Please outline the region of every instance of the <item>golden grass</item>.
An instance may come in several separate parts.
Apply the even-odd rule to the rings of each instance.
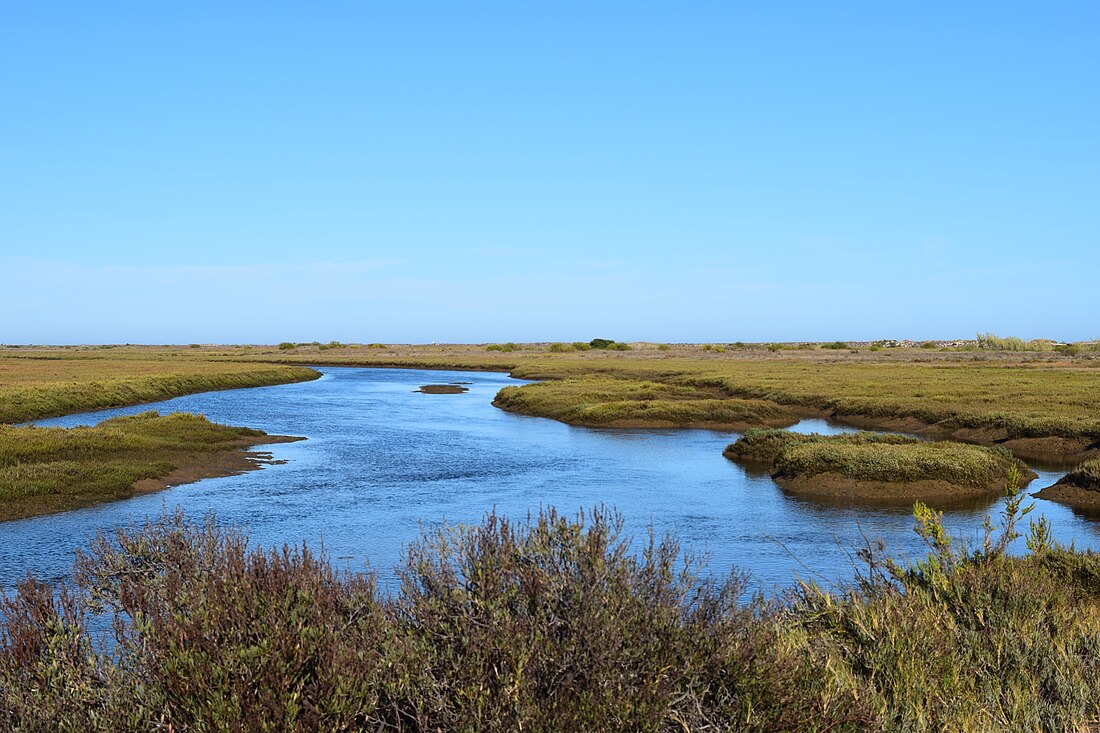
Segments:
[[[262,386],[309,380],[320,376],[316,371],[301,367],[210,361],[199,355],[175,356],[151,350],[105,351],[58,350],[32,352],[24,350],[0,352],[0,422],[15,423],[84,411],[151,402],[204,391]]]
[[[79,507],[132,496],[135,482],[163,478],[184,467],[195,472],[194,478],[221,472],[210,470],[213,457],[228,453],[232,460],[222,460],[221,469],[232,472],[248,467],[247,458],[238,450],[247,445],[275,441],[260,431],[211,423],[202,416],[180,413],[161,416],[154,411],[106,420],[93,427],[57,428],[0,426],[0,520],[8,520]]]

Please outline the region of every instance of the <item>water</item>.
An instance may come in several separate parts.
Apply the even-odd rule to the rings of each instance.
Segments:
[[[260,428],[270,433],[308,436],[307,441],[269,446],[274,457],[288,462],[241,475],[207,480],[132,499],[45,517],[0,524],[0,586],[10,587],[28,571],[55,580],[68,576],[74,552],[92,533],[141,520],[177,505],[195,516],[210,511],[249,530],[255,545],[322,544],[338,565],[359,570],[369,565],[391,589],[394,565],[423,528],[445,522],[478,522],[490,509],[518,518],[549,504],[570,512],[602,503],[622,511],[631,535],[644,538],[649,526],[676,533],[685,546],[709,553],[708,572],[725,573],[734,565],[751,573],[754,587],[766,591],[789,585],[795,576],[830,582],[852,578],[852,552],[864,536],[884,539],[896,556],[917,557],[923,553],[907,508],[831,505],[787,495],[765,475],[749,473],[722,456],[722,449],[738,435],[714,431],[586,429],[500,411],[489,404],[500,387],[519,383],[503,374],[322,367],[323,379],[299,384],[199,394],[153,404],[40,421],[42,425],[72,426],[145,410],[200,412],[215,421]],[[1040,500],[1037,511],[1051,519],[1057,539],[1086,547],[1100,546],[1096,524],[1059,505]],[[959,536],[978,537],[983,516],[998,509],[999,499],[948,512],[945,523]],[[413,393],[421,384],[470,381],[467,394],[435,395]],[[808,432],[836,432],[844,429],[809,419],[796,428]],[[1029,492],[1055,482],[1061,474],[1044,471]]]

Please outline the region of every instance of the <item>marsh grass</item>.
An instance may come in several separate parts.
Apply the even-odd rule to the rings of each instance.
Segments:
[[[526,414],[553,418],[572,424],[597,426],[634,422],[656,424],[686,425],[703,423],[749,425],[789,424],[795,421],[782,407],[766,401],[717,398],[712,391],[696,387],[672,385],[658,382],[597,378],[580,378],[549,381],[533,385],[503,388],[497,395],[494,404],[501,408]]]
[[[751,430],[724,451],[727,457],[737,461],[769,464],[777,476],[790,479],[832,473],[857,481],[889,483],[907,483],[919,481],[944,481],[953,485],[986,489],[1002,486],[1014,470],[1020,470],[1021,464],[1005,449],[964,444],[950,441],[929,442],[906,436],[863,432],[837,435],[800,434],[782,430]]]
[[[161,416],[154,411],[106,420],[93,427],[53,428],[0,426],[0,521],[78,507],[133,496],[133,483],[140,480],[164,477],[184,463],[194,462],[196,453],[201,456],[240,449],[243,438],[257,443],[264,432],[213,423],[198,415],[179,413]]]
[[[318,372],[305,367],[211,361],[206,356],[146,358],[81,358],[79,353],[64,353],[45,358],[28,358],[0,356],[0,423],[16,423],[77,412],[151,402],[204,391],[273,385],[310,380],[321,376]]]
[[[1100,459],[1092,459],[1081,464],[1070,471],[1061,479],[1060,483],[1087,490],[1100,492]]]

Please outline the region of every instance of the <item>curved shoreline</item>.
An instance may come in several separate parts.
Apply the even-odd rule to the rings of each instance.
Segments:
[[[277,465],[287,462],[274,459],[272,452],[251,450],[257,446],[305,441],[306,437],[296,436],[266,435],[243,437],[225,444],[215,452],[196,452],[184,457],[174,469],[164,476],[138,480],[132,485],[135,495],[152,493],[174,487],[193,483],[206,478],[217,478],[236,475],[259,469],[266,465]]]

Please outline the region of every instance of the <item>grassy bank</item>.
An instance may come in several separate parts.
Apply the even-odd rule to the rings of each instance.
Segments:
[[[0,522],[80,507],[105,501],[129,498],[137,491],[163,487],[164,483],[184,483],[208,476],[223,475],[249,469],[255,465],[241,449],[248,446],[287,440],[279,436],[268,436],[260,431],[211,423],[202,416],[179,413],[161,416],[152,411],[143,414],[106,420],[93,427],[53,428],[0,426]]]
[[[649,381],[638,381],[596,377],[553,380],[521,387],[506,387],[499,392],[493,404],[503,409],[533,416],[548,417],[576,425],[615,427],[720,427],[733,430],[741,430],[753,426],[792,424],[798,420],[788,411],[771,401],[731,399],[717,395],[714,390]]]
[[[0,352],[0,423],[17,423],[78,412],[152,402],[205,391],[274,385],[316,379],[320,374],[305,367],[211,361],[195,356],[175,356],[169,353],[153,351],[133,351],[120,353],[112,351],[90,352],[57,349],[48,351],[10,350]]]
[[[636,555],[615,516],[605,511],[570,519],[548,510],[522,524],[491,516],[480,526],[431,532],[409,550],[396,595],[381,595],[370,575],[337,573],[326,560],[303,549],[249,550],[246,538],[213,522],[192,523],[179,514],[97,539],[76,561],[74,589],[60,593],[30,578],[0,605],[0,728],[12,730],[462,731],[905,731],[1083,731],[1100,719],[1100,557],[1051,545],[1043,524],[1034,526],[1024,558],[1004,554],[1021,511],[1012,501],[1002,530],[978,547],[959,548],[946,536],[935,514],[922,509],[917,526],[932,548],[927,560],[905,569],[869,550],[862,574],[846,589],[832,593],[804,583],[775,599],[740,602],[745,586],[738,575],[701,582],[670,538],[652,540]],[[93,643],[86,615],[100,609],[121,618],[107,651]]]
[[[1100,459],[1093,459],[1083,463],[1067,473],[1063,478],[1053,485],[1044,489],[1036,494],[1038,497],[1055,501],[1083,510],[1092,516],[1100,516]]]
[[[720,352],[697,345],[674,345],[662,351],[656,344],[635,344],[631,352],[599,350],[556,352],[543,345],[520,345],[508,352],[486,351],[484,347],[456,345],[356,347],[333,349],[305,346],[283,351],[272,348],[224,349],[208,358],[298,363],[444,369],[496,369],[527,380],[596,380],[587,386],[575,382],[568,388],[522,398],[511,393],[506,403],[520,405],[530,414],[557,418],[593,409],[599,403],[587,401],[594,392],[607,391],[615,403],[614,394],[646,382],[695,389],[707,399],[766,401],[798,414],[820,414],[868,428],[898,430],[980,443],[1002,443],[1021,456],[1057,460],[1081,460],[1100,449],[1100,417],[1094,407],[1100,403],[1100,360],[1093,351],[1077,357],[1058,352],[1020,352],[996,350],[860,349],[729,347]],[[673,389],[648,402],[655,417],[632,415],[631,422],[669,422],[658,408],[684,399]],[[703,405],[698,412],[670,417],[689,421],[711,408]],[[623,389],[606,391],[608,379],[622,380]],[[685,409],[671,404],[669,410]]]
[[[1006,450],[946,441],[928,442],[904,436],[861,433],[846,435],[805,435],[782,430],[751,430],[724,451],[726,457],[739,462],[768,466],[775,480],[784,487],[802,493],[834,497],[911,501],[915,499],[940,500],[999,492],[1016,472],[1026,481],[1035,476]]]

